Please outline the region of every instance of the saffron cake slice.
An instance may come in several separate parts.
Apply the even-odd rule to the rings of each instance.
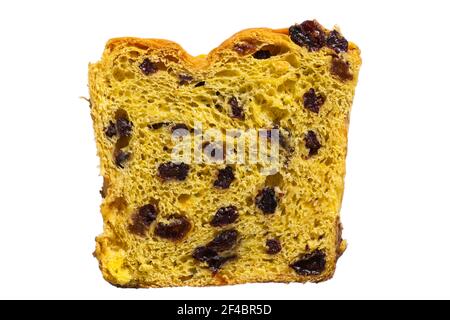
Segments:
[[[104,233],[97,237],[95,253],[105,280],[119,287],[207,286],[257,282],[319,282],[333,277],[338,257],[345,251],[346,244],[341,237],[340,210],[343,193],[349,116],[361,62],[359,47],[345,39],[339,30],[327,30],[316,21],[306,21],[281,30],[261,28],[240,31],[206,55],[193,57],[174,42],[153,39],[119,38],[108,41],[101,61],[89,66],[90,102],[101,173],[104,179],[101,210],[104,222]],[[276,161],[251,161],[252,150],[227,141],[231,129],[239,133],[234,137],[246,147],[255,136],[270,138],[266,151],[277,151]],[[193,153],[189,157],[173,158],[180,146]],[[214,137],[206,135],[212,129],[217,133]],[[215,161],[219,153],[223,161]]]

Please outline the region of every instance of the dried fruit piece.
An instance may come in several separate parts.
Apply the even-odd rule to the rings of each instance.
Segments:
[[[227,225],[233,223],[237,220],[238,216],[238,212],[236,207],[234,206],[229,206],[225,207],[221,207],[216,213],[211,221],[211,225],[215,227],[219,227]]]
[[[289,266],[294,269],[298,274],[306,276],[313,275],[318,275],[322,273],[325,269],[326,265],[326,256],[324,252],[320,250],[317,250],[313,252],[305,255],[295,262]]]
[[[185,180],[189,172],[189,165],[188,165],[184,163],[178,163],[168,162],[166,163],[160,164],[158,168],[158,176],[164,180],[177,180],[181,181]]]
[[[109,121],[109,124],[104,131],[106,136],[109,138],[111,138],[117,134],[117,131],[115,123],[111,121]]]
[[[305,137],[305,145],[309,150],[309,155],[310,157],[318,154],[318,151],[322,146],[317,137],[316,133],[313,131],[308,131]]]
[[[331,62],[331,66],[330,71],[332,75],[336,76],[341,79],[339,80],[345,81],[349,81],[353,79],[353,75],[350,71],[349,65],[348,62],[347,62],[342,59],[337,57],[333,57]]]
[[[181,74],[179,76],[179,84],[181,85],[185,85],[190,83],[191,81],[192,83],[193,77],[191,75]]]
[[[115,155],[115,165],[118,167],[123,169],[124,167],[124,163],[130,159],[131,153],[123,151],[124,150],[118,150]]]
[[[140,69],[145,75],[149,75],[154,73],[158,71],[156,64],[152,62],[147,58],[145,58],[139,67]]]
[[[159,123],[150,124],[148,127],[151,129],[156,130],[162,128],[163,126],[167,126],[171,123],[167,122],[157,122]]]
[[[245,55],[250,53],[254,51],[256,48],[255,44],[247,42],[239,42],[241,43],[236,43],[232,49],[241,55]]]
[[[208,260],[208,265],[214,273],[217,273],[222,266],[228,261],[236,259],[237,257],[236,255],[224,256],[220,256],[218,255]]]
[[[229,105],[231,106],[232,116],[234,118],[241,119],[239,120],[244,120],[245,118],[244,110],[242,106],[240,106],[238,101],[236,97],[231,97],[229,101]]]
[[[129,230],[133,233],[142,236],[144,236],[152,222],[156,219],[157,215],[157,209],[155,205],[151,204],[148,204],[141,207],[136,214],[133,215],[132,219],[132,223],[129,227]]]
[[[215,273],[228,261],[236,258],[236,255],[225,256],[221,256],[214,250],[206,246],[202,246],[195,249],[192,255],[194,259],[195,259],[202,262],[206,262],[211,270]]]
[[[214,181],[214,185],[216,188],[225,189],[229,188],[231,184],[234,180],[235,178],[233,170],[231,166],[228,166],[223,169],[220,169],[218,173],[217,179]]]
[[[271,57],[271,52],[268,50],[259,50],[253,54],[253,57],[256,59],[267,59]]]
[[[184,216],[177,214],[175,214],[168,217],[169,223],[163,223],[161,222],[156,225],[155,232],[156,235],[162,238],[175,241],[176,240],[180,240],[185,237],[188,232],[189,232],[191,228],[191,224],[188,219]]]
[[[327,40],[327,46],[332,49],[337,53],[343,52],[347,52],[348,50],[348,42],[338,31],[334,30],[329,33]]]
[[[218,252],[206,246],[200,246],[195,249],[192,255],[194,258],[195,259],[202,262],[207,262],[212,259],[218,256]]]
[[[266,242],[266,244],[267,250],[265,251],[269,254],[273,255],[279,253],[281,250],[282,249],[280,241],[276,239],[269,239]]]
[[[234,229],[228,229],[230,230],[225,230],[219,233],[212,241],[207,244],[207,247],[217,251],[219,252],[231,249],[236,243],[238,235],[238,232]]]
[[[133,126],[133,123],[127,119],[123,118],[118,118],[116,124],[117,131],[120,137],[129,137],[131,134]]]
[[[307,47],[311,51],[316,51],[322,48],[325,44],[326,40],[325,33],[321,25],[317,21],[313,20],[307,20],[300,24],[297,24],[289,28],[289,33],[291,40],[295,43],[300,46]]]
[[[260,191],[256,197],[255,202],[257,207],[265,214],[271,214],[275,213],[275,212],[277,205],[276,193],[273,187],[266,187]]]
[[[197,87],[195,88],[203,86],[207,83],[205,81],[201,81],[197,83],[196,83],[194,87]]]
[[[305,108],[315,113],[319,113],[320,109],[320,107],[324,104],[325,100],[324,96],[320,94],[316,94],[316,93],[315,89],[311,88],[303,95],[303,103]]]

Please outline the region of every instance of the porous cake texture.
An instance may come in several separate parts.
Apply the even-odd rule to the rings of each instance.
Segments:
[[[101,173],[104,179],[101,210],[104,222],[104,233],[97,237],[95,253],[105,280],[120,287],[204,286],[259,282],[318,282],[332,277],[338,258],[345,249],[339,215],[343,193],[349,116],[361,61],[358,47],[344,38],[338,30],[327,30],[315,21],[306,21],[286,29],[276,30],[261,28],[241,31],[204,56],[193,57],[174,42],[153,39],[119,38],[108,41],[101,62],[89,65],[89,81],[91,108]],[[251,148],[256,136],[267,140],[267,146]],[[266,160],[251,159],[257,150],[262,150]]]

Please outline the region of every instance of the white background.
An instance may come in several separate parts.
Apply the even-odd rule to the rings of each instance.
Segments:
[[[450,298],[450,153],[449,149],[450,127],[449,79],[450,69],[450,30],[448,1],[300,1],[243,1],[47,1],[0,1],[0,137],[0,298],[139,298],[148,299],[225,298],[283,299],[338,298]],[[193,54],[206,53],[235,32],[248,27],[285,27],[314,17],[328,28],[339,23],[345,36],[359,45],[362,51],[363,62],[352,115],[345,196],[342,211],[345,238],[349,240],[348,250],[340,260],[335,277],[330,281],[320,284],[265,284],[210,288],[183,288],[136,290],[117,289],[103,280],[93,257],[94,237],[102,231],[99,188],[101,184],[88,105],[79,96],[87,96],[87,66],[100,58],[105,43],[110,37],[129,36],[164,38],[177,41]]]

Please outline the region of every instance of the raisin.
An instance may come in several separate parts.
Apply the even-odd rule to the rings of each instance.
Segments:
[[[255,202],[256,202],[256,206],[265,214],[274,214],[277,206],[277,201],[275,191],[273,187],[266,187],[260,191],[256,197]]]
[[[157,72],[157,68],[156,64],[152,62],[147,58],[145,58],[139,67],[144,74],[147,75],[153,74],[153,73]]]
[[[276,239],[269,239],[266,242],[266,244],[267,250],[265,251],[269,254],[273,255],[279,253],[281,250],[282,249],[280,241]]]
[[[240,55],[244,55],[248,54],[256,49],[256,47],[254,44],[247,42],[241,42],[234,45],[233,50],[240,54]]]
[[[298,274],[306,276],[313,275],[318,275],[322,273],[325,269],[326,263],[326,256],[324,252],[320,250],[317,250],[313,252],[305,255],[295,262],[289,266],[294,269]]]
[[[200,246],[195,249],[192,255],[194,259],[195,259],[202,262],[207,262],[212,259],[218,256],[218,252],[206,246]]]
[[[156,219],[157,215],[157,209],[155,205],[151,204],[148,204],[143,206],[139,209],[138,214],[139,219],[144,225],[148,226]]]
[[[215,273],[228,261],[236,258],[236,256],[235,255],[227,256],[221,256],[214,250],[206,246],[202,246],[195,249],[192,255],[194,259],[195,259],[202,262],[206,262],[211,270]]]
[[[259,50],[253,54],[253,57],[256,59],[267,59],[271,57],[271,52],[268,50]]]
[[[177,136],[184,136],[188,134],[189,130],[188,126],[182,123],[178,123],[180,124],[176,124],[171,128],[172,134],[173,134]]]
[[[348,50],[348,42],[338,31],[334,30],[329,33],[327,40],[327,46],[332,49],[337,53],[343,52],[347,52]]]
[[[201,81],[197,83],[196,83],[194,87],[197,87],[195,88],[203,86],[207,83],[205,81]]]
[[[191,81],[192,83],[193,77],[190,75],[180,74],[179,77],[179,84],[181,85],[185,85],[190,83]]]
[[[231,97],[229,101],[229,105],[231,106],[232,116],[234,118],[241,119],[239,120],[244,120],[245,118],[243,107],[239,105],[239,103],[236,97]]]
[[[168,217],[169,223],[163,223],[161,222],[156,225],[155,232],[156,235],[162,238],[170,240],[179,240],[185,237],[188,232],[189,232],[191,228],[191,224],[187,218],[181,215],[175,214]]]
[[[189,170],[189,165],[188,165],[184,163],[179,163],[179,164],[171,162],[167,162],[167,163],[160,164],[158,168],[158,176],[164,180],[175,180],[184,181],[186,178],[188,174]]]
[[[233,223],[237,220],[238,216],[237,208],[234,206],[229,206],[227,207],[221,207],[216,213],[211,221],[211,225],[215,227],[219,227],[227,225]]]
[[[300,24],[297,24],[289,28],[289,33],[291,40],[295,43],[300,46],[307,47],[311,51],[316,51],[322,48],[325,44],[326,40],[325,33],[322,27],[319,23],[314,20],[307,20]]]
[[[127,152],[122,151],[124,150],[120,150],[116,152],[115,158],[115,162],[116,166],[123,169],[124,167],[124,163],[130,159],[131,153]]]
[[[120,137],[129,137],[131,134],[133,126],[133,123],[130,121],[124,118],[118,118],[116,124],[117,131]]]
[[[167,122],[157,122],[159,123],[155,123],[148,126],[151,129],[156,130],[162,128],[164,126],[166,126],[170,124]]]
[[[223,169],[220,169],[218,173],[217,179],[214,181],[214,185],[216,188],[225,189],[229,188],[231,184],[235,178],[234,173],[232,167],[228,166]]]
[[[238,232],[234,229],[230,229],[221,232],[210,242],[207,245],[208,248],[215,250],[219,252],[231,249],[236,243],[238,235]]]
[[[324,96],[320,94],[316,94],[316,93],[315,89],[311,88],[303,95],[303,103],[305,108],[315,113],[319,113],[320,109],[320,107],[324,104],[325,100]]]
[[[347,62],[342,59],[335,57],[333,57],[331,62],[331,66],[330,71],[332,75],[336,76],[342,80],[343,81],[349,81],[353,79],[353,75],[350,71],[349,65],[348,62]]]
[[[141,207],[135,215],[133,216],[132,221],[133,222],[130,226],[129,229],[132,233],[143,236],[147,231],[149,227],[156,218],[157,216],[157,209],[155,205],[151,204],[148,204]]]
[[[220,256],[218,255],[208,260],[208,265],[214,273],[217,273],[222,266],[228,261],[236,259],[237,256],[236,255],[224,256]]]
[[[311,131],[308,131],[305,137],[305,145],[309,150],[309,155],[310,157],[318,154],[318,151],[322,146],[319,141],[315,132]]]
[[[111,138],[117,134],[117,131],[116,126],[114,122],[110,121],[108,127],[104,130],[105,134],[108,138]]]

